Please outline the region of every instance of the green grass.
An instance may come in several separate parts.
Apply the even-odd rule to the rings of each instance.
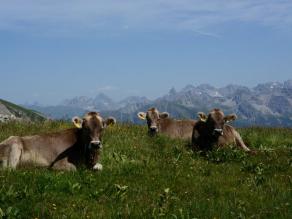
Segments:
[[[204,156],[190,151],[187,147],[188,143],[180,140],[172,140],[164,136],[153,138],[148,137],[146,127],[122,124],[108,129],[104,138],[104,148],[101,162],[105,169],[101,172],[96,172],[80,169],[76,172],[60,172],[35,168],[24,168],[14,171],[0,170],[0,215],[6,218],[161,218],[292,218],[292,193],[291,189],[292,177],[292,129],[276,129],[258,128],[240,129],[243,138],[251,147],[259,150],[257,155],[248,155],[239,150],[227,148],[211,152]],[[58,122],[47,122],[38,124],[22,123],[0,124],[0,142],[11,135],[27,135],[54,131],[70,127],[70,124]]]

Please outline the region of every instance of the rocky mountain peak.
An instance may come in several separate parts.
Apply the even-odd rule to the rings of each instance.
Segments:
[[[173,87],[172,87],[169,92],[169,95],[176,95],[177,93],[176,89]]]
[[[284,82],[284,88],[288,89],[292,89],[292,80],[288,80]]]
[[[292,79],[282,83],[276,82],[262,83],[253,88],[232,84],[221,88],[216,88],[208,84],[202,84],[196,87],[192,85],[188,85],[179,91],[173,88],[165,95],[153,101],[143,97],[132,96],[116,103],[104,94],[99,94],[96,98],[80,97],[73,98],[65,103],[69,105],[72,112],[74,107],[85,111],[89,109],[95,109],[107,115],[111,114],[117,117],[118,120],[125,121],[137,122],[136,113],[139,111],[144,111],[154,106],[161,110],[168,111],[172,116],[180,118],[193,118],[199,110],[206,112],[214,108],[220,108],[227,113],[237,113],[239,118],[237,123],[247,125],[265,125],[292,126]]]

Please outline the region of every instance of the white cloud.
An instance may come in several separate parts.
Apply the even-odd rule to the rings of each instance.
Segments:
[[[180,31],[184,30],[193,31],[197,33],[207,33],[213,28],[229,22],[250,22],[272,27],[291,28],[292,24],[292,0],[94,0],[52,0],[48,1],[44,0],[0,0],[0,29],[9,30],[23,31],[35,33],[44,32],[57,34],[77,34],[83,31],[99,33],[108,30],[115,32],[129,30],[134,31],[171,30]]]
[[[103,86],[98,88],[97,89],[98,92],[113,91],[117,90],[118,88],[114,86],[109,85],[105,85],[107,86]]]

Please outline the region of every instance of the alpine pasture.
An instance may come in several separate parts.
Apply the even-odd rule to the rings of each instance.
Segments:
[[[104,144],[101,162],[104,168],[101,172],[90,171],[81,166],[76,172],[65,172],[25,166],[15,170],[0,170],[0,218],[132,218],[292,218],[292,129],[276,128],[250,128],[238,129],[243,139],[250,148],[257,150],[257,154],[250,155],[236,148],[228,147],[203,154],[190,150],[188,141],[174,140],[162,135],[150,138],[147,134],[147,127],[129,124],[118,124],[107,129],[103,140]],[[52,121],[54,122],[23,123],[13,122],[0,125],[0,142],[12,135],[20,136],[51,132],[74,126],[70,123]]]

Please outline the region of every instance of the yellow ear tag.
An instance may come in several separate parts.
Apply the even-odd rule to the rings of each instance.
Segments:
[[[200,119],[202,122],[206,122],[208,120],[206,119],[200,118]]]
[[[114,126],[116,124],[113,122],[108,125],[110,126]]]
[[[83,126],[79,123],[75,123],[74,121],[74,125],[79,129],[83,128],[81,127]]]

